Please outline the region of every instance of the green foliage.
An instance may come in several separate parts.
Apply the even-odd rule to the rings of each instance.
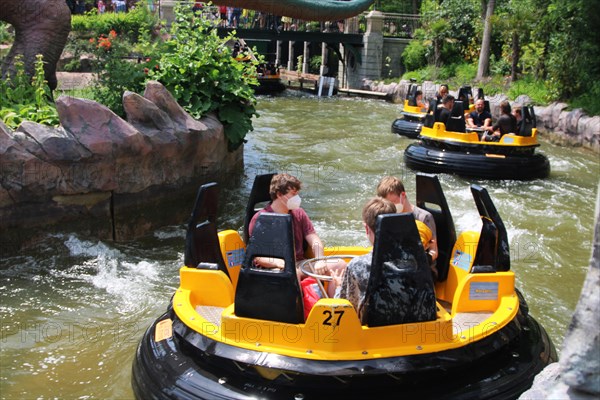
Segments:
[[[24,65],[20,56],[16,57],[14,62],[15,72],[14,76],[9,76],[4,80],[0,81],[0,96],[3,100],[0,110],[0,117],[5,124],[10,128],[15,129],[25,120],[31,121],[46,125],[58,126],[59,120],[55,106],[50,101],[51,93],[46,81],[44,79],[43,60],[41,55],[38,55],[35,64],[35,71],[33,79],[26,75]]]
[[[530,77],[525,78],[511,83],[507,95],[509,98],[514,99],[521,95],[526,95],[531,98],[533,104],[538,105],[547,104],[550,99],[550,94],[544,80],[536,80]]]
[[[243,143],[246,133],[252,130],[252,116],[257,115],[255,107],[256,100],[252,86],[259,84],[256,78],[256,65],[262,61],[239,62],[231,56],[231,50],[227,43],[236,39],[231,35],[225,38],[219,38],[212,22],[195,17],[189,8],[175,7],[176,18],[171,27],[171,38],[165,41],[165,46],[157,63],[158,67],[150,69],[149,76],[161,82],[190,114],[196,118],[200,118],[211,112],[216,112],[224,127],[231,149],[235,149]]]
[[[139,58],[129,52],[133,45],[125,38],[121,37],[114,31],[110,31],[108,35],[102,34],[96,39],[89,39],[90,50],[94,55],[93,65],[97,75],[97,83],[92,89],[94,98],[99,102],[105,105],[121,117],[125,116],[121,97],[126,90],[139,93],[143,91],[147,75],[151,68],[156,68],[152,55]]]
[[[486,94],[510,92],[510,98],[525,92],[537,105],[559,100],[571,102],[574,107],[580,107],[593,114],[598,114],[600,71],[600,2],[583,0],[497,0],[493,18],[490,60],[491,77],[477,84],[484,87]],[[452,82],[455,87],[467,83],[478,62],[483,27],[481,17],[483,3],[479,0],[423,0],[421,10],[422,29],[415,31],[415,38],[401,55],[408,72],[403,77],[414,78],[419,81],[428,80]],[[507,77],[512,74],[513,56],[517,81],[511,82]]]
[[[437,66],[458,62],[468,57],[472,52],[470,48],[475,32],[475,21],[477,21],[477,10],[473,1],[467,0],[424,0],[421,7],[422,21],[425,34],[422,43],[429,48],[427,56],[429,61]]]
[[[587,91],[583,93],[583,94],[572,99],[570,105],[573,108],[580,108],[590,115],[600,115],[600,82],[595,80],[590,86]]]
[[[322,62],[322,57],[320,56],[314,56],[310,58],[309,65],[309,72],[314,74],[318,74],[320,73],[320,69]]]
[[[415,70],[420,68],[426,65],[427,61],[426,57],[428,50],[427,46],[424,43],[424,41],[419,39],[425,36],[424,32],[421,28],[415,31],[415,35],[416,39],[410,41],[408,45],[403,52],[401,57],[404,65],[406,69],[411,70]]]
[[[303,55],[301,55],[297,57],[296,70],[299,76],[302,72],[303,59]]]
[[[375,8],[379,11],[386,13],[395,13],[416,14],[418,13],[421,1],[422,0],[418,0],[415,2],[417,9],[413,11],[413,1],[399,0],[378,1]]]
[[[148,11],[147,7],[137,7],[126,13],[107,13],[99,14],[94,10],[84,15],[73,15],[71,21],[71,30],[79,36],[86,38],[96,37],[102,34],[106,34],[111,31],[115,31],[121,37],[125,36],[132,42],[138,41],[139,32],[153,32],[159,21],[156,15]]]
[[[600,79],[600,68],[597,63],[600,56],[600,44],[598,40],[600,31],[599,22],[600,4],[596,1],[575,0],[568,2],[549,0],[548,11],[544,18],[544,25],[553,27],[547,41],[548,51],[546,69],[551,87],[557,96],[563,99],[582,95],[590,88],[589,84]]]
[[[14,33],[12,33],[9,29],[9,24],[5,22],[1,21],[0,22],[0,44],[6,44],[11,43],[14,39]]]

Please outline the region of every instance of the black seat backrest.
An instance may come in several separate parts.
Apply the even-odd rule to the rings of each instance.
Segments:
[[[203,257],[201,249],[197,248],[198,233],[195,228],[205,221],[209,221],[213,223],[216,230],[216,222],[218,211],[218,202],[219,192],[217,183],[212,182],[200,186],[196,198],[194,206],[187,227],[185,251],[184,252],[184,265],[191,267],[195,267],[201,262]]]
[[[303,297],[296,273],[294,243],[291,214],[263,213],[258,217],[252,235],[246,248],[246,255],[239,274],[235,297],[235,312],[236,316],[297,324],[304,322]],[[253,265],[254,257],[266,257],[283,259],[285,263],[284,270],[261,269]]]
[[[521,110],[522,112],[522,119],[520,131],[517,133],[521,136],[532,136],[532,131],[536,124],[535,118],[535,114],[532,106],[523,106]]]
[[[221,270],[231,279],[225,263],[221,253],[216,224],[207,220],[196,226],[193,230],[190,249],[190,260],[193,260],[189,266],[186,262],[186,266],[204,269]]]
[[[208,219],[209,221],[216,222],[218,211],[218,204],[219,190],[216,182],[212,182],[201,185],[197,193],[194,206],[188,223],[188,227]]]
[[[438,281],[444,281],[447,279],[451,255],[453,247],[457,239],[455,227],[452,216],[438,178],[436,175],[421,173],[417,173],[416,178],[416,205],[421,208],[431,213],[435,221],[438,250],[438,257],[436,261],[436,267],[438,271]]]
[[[466,124],[464,116],[464,110],[462,101],[455,101],[452,109],[451,114],[446,124],[446,131],[459,132],[466,132]]]
[[[268,174],[257,175],[254,181],[246,208],[243,230],[243,237],[244,243],[248,243],[249,235],[248,229],[252,218],[260,208],[257,209],[257,204],[272,200],[271,199],[269,192],[271,180],[275,173],[266,173]]]
[[[477,95],[477,99],[485,99],[484,92],[483,88],[478,88]]]
[[[417,106],[416,99],[416,93],[418,89],[418,85],[411,83],[409,86],[406,97],[408,101],[408,105],[413,106]]]
[[[459,90],[457,99],[463,102],[467,107],[467,109],[470,103],[473,96],[472,93],[472,88],[469,86],[464,86],[459,89]]]
[[[506,271],[510,271],[510,252],[507,234],[504,224],[493,203],[486,189],[476,185],[471,185],[471,191],[473,196],[483,224],[473,266],[472,272]]]
[[[435,118],[433,114],[434,113],[427,113],[424,118],[423,120],[423,124],[425,127],[432,128],[435,122]]]
[[[437,316],[436,300],[431,273],[412,213],[380,215],[377,220],[372,260],[368,285],[361,319],[363,324],[373,327],[435,320]]]
[[[532,120],[532,127],[535,128],[537,127],[537,121],[534,109],[534,106],[527,106],[529,114]]]

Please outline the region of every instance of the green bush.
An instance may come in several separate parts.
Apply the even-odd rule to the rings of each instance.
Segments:
[[[455,75],[454,79],[459,82],[460,82],[460,86],[467,85],[471,85],[474,80],[476,76],[477,70],[477,66],[473,64],[462,63],[457,65],[455,69]]]
[[[427,65],[427,61],[426,57],[427,53],[427,48],[420,39],[416,39],[410,41],[409,45],[404,50],[401,57],[404,65],[407,70],[417,70]]]
[[[200,118],[211,112],[216,112],[223,125],[231,150],[238,147],[243,143],[246,133],[253,130],[252,119],[257,113],[255,108],[256,100],[252,86],[258,85],[256,67],[263,60],[241,62],[233,58],[228,43],[236,39],[231,35],[220,39],[212,22],[194,17],[190,9],[179,6],[175,8],[176,17],[170,30],[171,38],[165,41],[165,48],[160,50],[160,58],[156,63],[158,68],[150,68],[149,76],[161,82],[190,114],[196,118]]]
[[[139,32],[153,32],[159,23],[157,16],[149,11],[146,7],[138,7],[126,13],[108,13],[98,14],[95,10],[83,15],[73,15],[71,21],[71,30],[79,36],[86,38],[91,38],[114,31],[120,36],[126,36],[131,42],[136,42],[139,37]]]
[[[320,74],[320,69],[322,62],[322,57],[320,56],[314,56],[310,58],[309,65],[309,72],[315,74]]]
[[[526,77],[522,79],[511,83],[509,90],[508,89],[507,95],[510,99],[514,99],[523,94],[531,98],[533,104],[538,105],[547,104],[550,100],[550,94],[544,81],[540,80],[536,80],[530,77]]]
[[[97,39],[93,38],[89,39],[90,52],[94,54],[93,66],[97,74],[97,84],[92,87],[93,95],[96,101],[103,104],[122,117],[126,117],[122,102],[122,95],[126,90],[138,93],[143,91],[150,68],[157,66],[153,59],[153,53],[140,58],[132,57],[130,51],[133,46],[127,38],[120,36],[114,31],[110,31],[107,35],[101,34]]]
[[[32,79],[25,73],[24,64],[21,60],[21,56],[16,56],[14,64],[16,73],[12,76],[9,75],[5,80],[0,80],[0,98],[2,98],[2,105],[0,109],[0,118],[9,128],[16,129],[23,121],[27,120],[46,125],[58,126],[59,122],[58,114],[54,105],[49,99],[51,98],[51,92],[44,77],[43,62],[42,55],[38,55],[35,64],[35,73]]]
[[[0,22],[0,44],[6,44],[11,43],[14,39],[14,33],[12,33],[9,29],[9,24],[5,22],[1,21]]]
[[[600,82],[596,81],[590,87],[586,93],[573,99],[571,103],[572,108],[581,108],[586,111],[590,115],[600,115]]]

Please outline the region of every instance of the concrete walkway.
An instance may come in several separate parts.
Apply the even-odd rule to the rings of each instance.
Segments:
[[[58,84],[57,90],[73,90],[82,89],[91,86],[93,83],[95,78],[95,74],[91,73],[67,72],[56,72]]]

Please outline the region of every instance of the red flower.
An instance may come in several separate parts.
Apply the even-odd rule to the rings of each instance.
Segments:
[[[101,47],[105,49],[105,50],[109,50],[111,46],[111,43],[109,39],[107,38],[100,38],[98,42],[98,46],[99,48]]]
[[[109,36],[112,38],[116,38],[117,34],[115,30],[111,30],[109,33]]]
[[[148,68],[144,68],[144,73],[147,74],[148,74],[149,70]]]
[[[89,41],[89,43],[93,43],[91,44],[95,43],[95,39],[94,38],[90,38]]]

